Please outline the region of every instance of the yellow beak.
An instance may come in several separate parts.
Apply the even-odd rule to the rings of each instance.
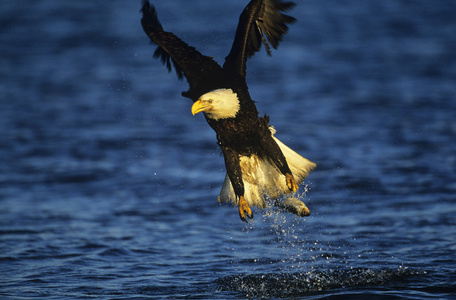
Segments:
[[[192,106],[191,111],[193,115],[194,115],[200,112],[205,111],[210,106],[204,103],[200,100],[197,100]]]

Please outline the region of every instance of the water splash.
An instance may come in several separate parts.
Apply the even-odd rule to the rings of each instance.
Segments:
[[[338,289],[347,289],[386,286],[398,281],[408,280],[414,277],[426,274],[426,272],[417,270],[412,270],[401,267],[397,269],[382,269],[378,270],[366,268],[361,268],[340,270],[317,271],[313,270],[305,273],[256,274],[228,276],[215,280],[221,291],[236,291],[242,293],[246,297],[298,297]]]
[[[338,234],[338,228],[328,229],[326,220],[320,221],[317,212],[309,217],[299,217],[271,204],[269,207],[260,211],[261,215],[257,213],[256,217],[253,222],[246,224],[244,230],[250,237],[245,239],[249,245],[245,245],[251,259],[239,261],[239,274],[220,278],[215,281],[220,291],[233,291],[242,293],[246,297],[276,298],[289,297],[298,297],[336,290],[346,290],[359,289],[371,287],[377,288],[391,285],[402,280],[408,280],[412,277],[425,274],[423,270],[412,270],[389,261],[385,261],[383,265],[375,263],[365,257],[371,255],[380,260],[384,254],[377,252],[354,237],[351,241],[345,234],[343,240]],[[306,203],[306,189],[299,195],[294,195]],[[253,253],[258,253],[258,258],[254,258]],[[322,232],[316,236],[314,232]]]

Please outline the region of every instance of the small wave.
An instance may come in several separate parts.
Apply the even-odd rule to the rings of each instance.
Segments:
[[[243,293],[247,297],[298,297],[336,289],[374,287],[383,286],[395,282],[408,279],[411,277],[424,274],[424,271],[412,270],[406,268],[374,270],[367,268],[355,268],[357,269],[318,271],[312,271],[305,273],[258,274],[238,275],[224,277],[217,280],[216,281],[221,291],[235,291]]]
[[[109,248],[100,253],[100,256],[123,256],[128,254],[129,252],[128,250],[121,248]]]

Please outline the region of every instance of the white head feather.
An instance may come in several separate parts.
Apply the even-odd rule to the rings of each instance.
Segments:
[[[240,103],[236,93],[235,93],[230,89],[217,89],[202,95],[197,102],[196,101],[192,110],[193,114],[203,111],[207,117],[215,120],[229,118],[234,118],[238,112],[240,108]],[[194,107],[198,104],[197,108]]]

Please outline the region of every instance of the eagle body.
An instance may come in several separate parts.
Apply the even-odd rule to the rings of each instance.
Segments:
[[[259,117],[257,109],[249,93],[245,77],[247,58],[260,50],[262,44],[270,54],[269,44],[276,48],[288,29],[287,24],[293,23],[295,19],[283,13],[293,7],[295,3],[278,0],[252,0],[241,14],[231,50],[222,67],[210,57],[202,55],[194,48],[188,45],[172,33],[164,31],[154,8],[145,0],[142,9],[143,16],[141,22],[144,30],[153,43],[158,46],[153,55],[164,62],[170,71],[173,65],[180,79],[185,77],[191,88],[182,95],[193,100],[192,114],[202,112],[211,128],[216,132],[218,144],[222,151],[227,172],[223,186],[218,198],[218,202],[230,202],[239,207],[240,219],[245,220],[254,217],[249,206],[266,207],[265,196],[274,199],[291,192],[295,192],[302,181],[316,165],[295,152],[274,137],[275,129],[269,125],[269,116]]]

